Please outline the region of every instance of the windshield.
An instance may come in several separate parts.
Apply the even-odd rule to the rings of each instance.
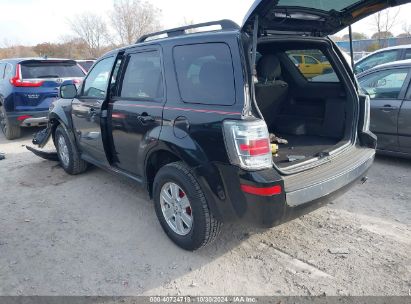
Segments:
[[[84,77],[84,73],[81,69],[76,63],[68,62],[32,62],[28,63],[21,63],[21,70],[23,79],[46,78],[55,78]]]
[[[353,5],[362,2],[358,0],[341,0],[337,1],[333,0],[279,0],[278,5],[279,7],[283,6],[294,7],[300,7],[311,8],[326,11],[336,10],[337,11],[341,11]]]

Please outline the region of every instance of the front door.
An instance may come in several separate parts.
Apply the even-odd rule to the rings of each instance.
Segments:
[[[103,165],[108,164],[103,144],[101,124],[102,113],[101,109],[106,98],[109,80],[112,70],[115,58],[113,57],[104,58],[94,65],[93,69],[88,74],[83,84],[78,97],[75,98],[72,103],[72,117],[74,129],[77,141],[83,157],[88,158]]]
[[[399,68],[381,70],[371,73],[360,79],[360,86],[367,91],[371,99],[371,131],[377,135],[378,139],[378,148],[386,150],[399,151],[398,128],[398,121],[399,111],[405,96],[406,87],[409,80],[409,69]]]
[[[124,54],[119,81],[116,85],[115,93],[109,102],[108,109],[110,131],[111,135],[112,165],[113,166],[134,176],[143,178],[144,158],[146,154],[157,142],[162,124],[162,116],[165,99],[164,88],[163,70],[161,58],[161,52],[159,48],[152,46],[148,47],[131,49]]]

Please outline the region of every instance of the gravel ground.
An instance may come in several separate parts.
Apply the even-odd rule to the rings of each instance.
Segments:
[[[22,145],[30,143],[30,130],[22,140],[8,142],[0,134],[0,152],[6,152],[6,159],[0,162],[0,295],[238,295],[409,295],[411,286],[411,161],[379,157],[370,172],[368,183],[356,187],[334,203],[301,218],[269,230],[261,230],[238,224],[226,225],[220,238],[210,246],[194,253],[184,252],[171,243],[159,227],[152,204],[142,190],[129,181],[96,168],[78,177],[68,176],[56,163],[43,160],[28,152]]]

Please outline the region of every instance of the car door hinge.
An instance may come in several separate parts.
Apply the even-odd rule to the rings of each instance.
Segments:
[[[107,118],[107,110],[103,110],[102,112],[101,110],[101,117],[103,118]]]

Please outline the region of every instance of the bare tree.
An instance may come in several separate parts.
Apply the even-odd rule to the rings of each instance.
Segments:
[[[406,21],[405,23],[403,23],[402,27],[403,33],[401,34],[405,37],[411,37],[411,24],[408,24]]]
[[[104,50],[104,46],[108,43],[109,39],[108,29],[104,20],[101,16],[88,12],[84,13],[76,16],[76,17],[69,21],[72,31],[88,45],[89,56],[96,58],[100,56]]]
[[[383,39],[387,38],[388,33],[391,33],[391,30],[397,25],[399,21],[398,18],[397,18],[400,12],[400,11],[399,7],[398,9],[388,9],[381,11],[377,13],[373,16],[373,26],[376,33],[374,36],[377,37],[378,41],[380,47],[384,47]]]
[[[146,1],[136,0],[115,0],[113,4],[113,9],[110,15],[112,25],[118,37],[118,41],[123,45],[127,45],[135,43],[138,38],[143,35],[152,32],[157,31],[160,27],[159,17],[160,11],[150,3]]]

